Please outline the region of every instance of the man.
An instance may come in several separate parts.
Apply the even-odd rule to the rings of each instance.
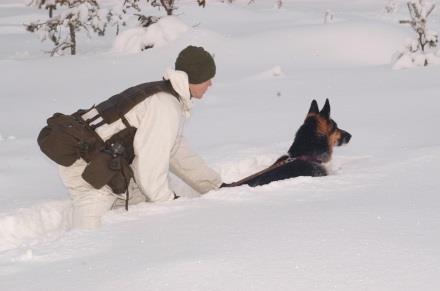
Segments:
[[[191,106],[190,98],[201,99],[211,84],[211,80],[215,75],[216,67],[212,56],[201,47],[189,46],[178,54],[175,64],[175,70],[167,70],[163,78],[171,85],[170,91],[164,90],[155,93],[134,106],[120,119],[110,124],[101,122],[94,130],[104,142],[115,134],[125,128],[128,124],[136,129],[132,144],[134,152],[134,158],[131,163],[131,169],[134,175],[128,187],[129,198],[128,203],[133,204],[145,201],[155,202],[172,200],[178,197],[170,188],[168,179],[169,170],[201,194],[220,187],[221,183],[220,175],[207,166],[203,160],[189,149],[182,135],[183,125],[185,118],[189,117]],[[100,226],[102,216],[109,210],[124,203],[125,195],[116,195],[107,184],[98,190],[85,180],[83,174],[88,164],[84,159],[80,158],[73,165],[66,167],[60,166],[60,174],[64,183],[70,192],[73,204],[73,227],[78,228],[85,228],[92,229]],[[131,88],[115,96],[131,94],[129,98],[136,98],[145,93],[146,83]],[[94,108],[81,115],[81,120],[93,120],[99,118],[99,112]]]

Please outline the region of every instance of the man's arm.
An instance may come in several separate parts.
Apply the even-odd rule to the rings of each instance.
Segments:
[[[170,190],[168,181],[169,167],[171,151],[175,143],[178,133],[181,120],[181,114],[179,111],[179,107],[172,103],[177,102],[169,98],[160,98],[152,95],[146,107],[146,111],[139,125],[133,142],[135,153],[135,158],[132,165],[136,182],[144,194],[152,201],[166,201],[174,199],[174,193]]]
[[[222,182],[220,175],[208,166],[203,159],[192,151],[188,146],[185,140],[182,136],[179,136],[173,153],[170,160],[170,168],[172,172],[195,190],[201,194],[203,194],[215,189],[218,189]]]

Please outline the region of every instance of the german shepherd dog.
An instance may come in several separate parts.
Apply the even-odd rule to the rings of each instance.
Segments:
[[[327,175],[327,171],[323,164],[330,161],[334,146],[340,146],[349,142],[351,138],[351,134],[339,128],[334,120],[330,118],[330,104],[327,98],[324,106],[320,112],[316,100],[312,101],[309,111],[303,124],[296,133],[293,143],[286,154],[277,159],[275,163],[266,169],[234,183],[227,184],[223,184],[222,187],[233,187],[243,185],[248,185],[252,187],[268,184],[274,181],[282,180],[300,176],[323,176]]]

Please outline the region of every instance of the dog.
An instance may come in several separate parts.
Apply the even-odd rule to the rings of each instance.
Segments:
[[[228,184],[223,184],[222,187],[233,187],[243,185],[247,185],[254,187],[264,185],[276,181],[302,176],[325,176],[329,173],[323,165],[331,160],[334,147],[346,144],[350,141],[352,135],[346,131],[339,128],[334,120],[330,118],[330,103],[327,98],[325,104],[320,112],[316,99],[312,101],[309,111],[302,126],[297,131],[293,142],[286,155],[281,156],[274,164],[264,170],[236,182]]]

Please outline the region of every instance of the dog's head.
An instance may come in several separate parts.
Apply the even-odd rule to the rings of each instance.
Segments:
[[[330,103],[327,98],[325,104],[320,112],[316,100],[313,100],[306,118],[307,123],[307,119],[311,119],[315,120],[317,134],[320,135],[326,136],[328,143],[330,147],[336,146],[340,146],[349,142],[351,138],[351,134],[344,130],[338,128],[337,124],[334,120],[330,118]]]
[[[321,110],[319,110],[318,104],[315,99],[312,102],[304,123],[297,132],[294,142],[289,150],[289,154],[292,156],[298,156],[305,155],[319,158],[322,162],[326,162],[330,160],[332,152],[333,146],[340,146],[349,142],[351,138],[351,134],[346,131],[339,128],[334,120],[330,118],[330,103],[327,98],[325,104]]]

